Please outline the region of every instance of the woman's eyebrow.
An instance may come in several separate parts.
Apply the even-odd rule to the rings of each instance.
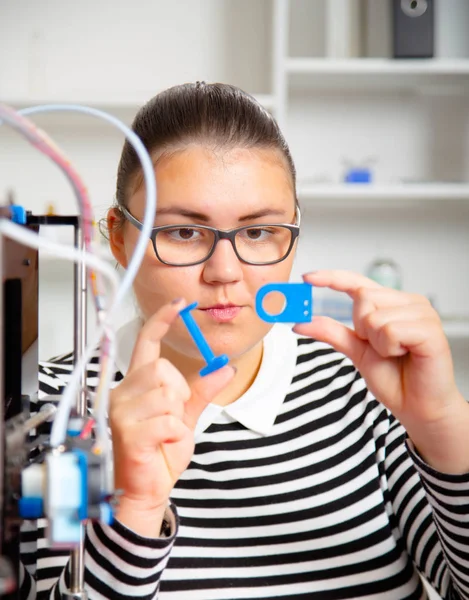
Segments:
[[[209,216],[199,212],[182,208],[183,207],[171,206],[173,207],[161,208],[157,208],[156,214],[157,216],[164,215],[171,215],[182,216],[195,219],[196,220],[208,222],[211,218]]]
[[[284,210],[267,208],[266,209],[260,210],[243,216],[239,218],[239,222],[243,222],[257,219],[262,217],[271,216],[286,216]]]
[[[181,207],[174,206],[170,207],[157,209],[157,216],[164,215],[171,215],[182,216],[205,222],[209,222],[210,218],[208,215],[192,210]],[[244,215],[237,220],[240,222],[244,222],[268,216],[285,216],[285,211],[279,209],[265,208],[267,209],[262,209],[255,212]]]

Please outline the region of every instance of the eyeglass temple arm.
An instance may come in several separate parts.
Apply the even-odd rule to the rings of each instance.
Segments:
[[[141,230],[143,226],[143,224],[132,215],[125,206],[120,206],[119,208],[123,213],[126,219],[130,221],[134,226]]]
[[[299,207],[297,203],[295,208],[296,216],[296,224],[299,228],[301,221],[301,212]]]

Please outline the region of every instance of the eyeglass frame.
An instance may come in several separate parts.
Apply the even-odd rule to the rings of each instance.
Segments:
[[[290,254],[296,240],[299,236],[301,215],[298,205],[296,205],[295,215],[297,224],[287,224],[283,223],[275,224],[260,224],[248,225],[228,230],[220,230],[206,225],[184,224],[167,225],[154,227],[151,229],[150,236],[156,257],[164,265],[177,267],[194,266],[205,262],[210,259],[214,253],[219,241],[223,239],[229,240],[234,251],[238,259],[245,264],[256,266],[267,266],[280,263],[286,259]],[[156,237],[160,231],[177,228],[192,228],[192,227],[213,232],[215,237],[212,247],[208,255],[201,261],[179,264],[170,263],[161,259],[157,250]],[[266,263],[254,263],[244,260],[238,253],[235,242],[235,237],[238,232],[247,229],[266,227],[277,227],[287,228],[291,234],[291,239],[289,247],[285,255],[280,259]],[[129,222],[141,231],[143,227],[143,223],[133,216],[125,206],[119,206],[118,208]]]

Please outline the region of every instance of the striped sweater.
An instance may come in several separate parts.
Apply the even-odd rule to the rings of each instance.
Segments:
[[[434,471],[420,459],[401,426],[371,394],[350,360],[323,343],[283,332],[266,338],[262,366],[250,391],[228,409],[213,407],[203,414],[197,432],[194,458],[172,492],[171,534],[158,540],[141,537],[117,522],[110,526],[88,522],[86,533],[85,578],[90,600],[144,598],[167,600],[338,600],[363,598],[381,600],[427,599],[419,572],[426,577],[445,599],[469,599],[469,476],[446,475]],[[69,582],[68,553],[47,549],[43,521],[24,524],[22,552],[25,571],[22,586],[23,598],[41,598],[58,598]],[[40,365],[41,396],[62,390],[72,368],[71,354]],[[88,365],[88,383],[91,389],[97,385],[97,357]],[[115,372],[115,383],[122,379],[125,364]]]

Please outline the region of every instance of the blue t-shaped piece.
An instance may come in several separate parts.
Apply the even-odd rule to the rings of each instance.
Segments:
[[[200,372],[200,376],[204,376],[221,368],[229,362],[228,356],[224,354],[216,357],[209,346],[196,322],[195,321],[190,311],[197,307],[197,302],[196,302],[189,305],[180,311],[180,315],[189,332],[202,355],[207,364]]]

